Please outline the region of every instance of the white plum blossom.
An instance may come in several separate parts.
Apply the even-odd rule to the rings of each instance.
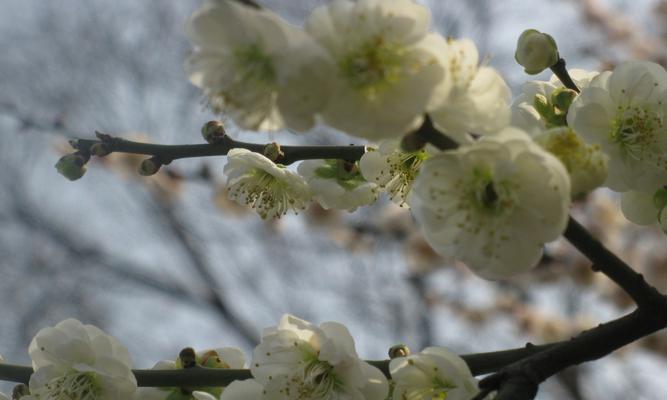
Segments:
[[[185,392],[181,388],[169,387],[159,388],[146,387],[138,389],[136,399],[147,400],[205,400],[218,399],[223,391],[224,387],[214,387],[198,388],[191,393]],[[200,351],[195,354],[195,361],[198,366],[209,368],[234,369],[240,369],[245,368],[245,357],[240,349],[229,347]],[[177,361],[164,360],[155,364],[153,370],[174,370],[183,368],[181,361],[178,358]]]
[[[428,156],[427,150],[405,151],[402,150],[398,139],[389,139],[381,142],[378,150],[370,149],[362,156],[360,163],[361,172],[365,179],[376,184],[382,189],[388,193],[391,200],[402,206],[404,205],[413,183],[418,173],[423,162]]]
[[[507,128],[495,135],[486,137],[469,145],[433,156],[424,162],[422,169],[414,184],[408,202],[430,245],[442,255],[459,259],[468,265],[476,274],[488,279],[499,279],[523,272],[536,265],[541,256],[543,244],[557,238],[564,230],[567,224],[570,201],[570,180],[564,166],[558,159],[535,144],[526,133],[516,128]]]
[[[365,180],[360,171],[357,163],[350,162],[343,160],[306,160],[299,165],[298,171],[307,181],[314,199],[325,209],[344,209],[352,212],[360,206],[369,205],[377,199],[377,186]]]
[[[88,400],[98,399],[111,400],[132,398],[136,388],[136,380],[131,369],[132,364],[128,350],[115,339],[92,325],[84,325],[76,319],[67,319],[52,327],[45,328],[39,331],[30,344],[29,351],[34,371],[29,381],[30,395],[23,398],[33,400],[67,400],[71,399]]]
[[[417,354],[395,358],[390,361],[389,369],[394,383],[393,400],[432,400],[436,399],[459,400],[469,400],[475,396],[479,390],[476,379],[472,375],[466,363],[462,358],[443,347],[429,347]]]
[[[260,345],[255,348],[251,365],[252,376],[263,386],[263,399],[272,400],[286,399],[293,400],[330,400],[339,399],[370,400],[385,400],[388,393],[388,383],[381,371],[360,359],[357,354],[353,339],[345,326],[335,322],[323,322],[319,327],[290,315],[284,315],[278,326],[264,330]]]
[[[296,213],[305,209],[311,199],[311,195],[308,185],[302,177],[284,167],[275,163],[263,155],[246,149],[236,148],[230,150],[227,155],[228,161],[224,168],[224,173],[227,177],[227,182],[229,189],[229,198],[240,204],[252,207],[263,219],[272,218],[278,218],[286,214],[290,210]]]
[[[639,225],[658,225],[667,234],[667,187],[663,187],[655,192],[647,192],[629,191],[621,193],[621,210],[627,219]]]
[[[446,53],[446,66],[448,78],[451,82],[451,89],[448,96],[442,97],[430,108],[429,113],[434,126],[461,144],[469,141],[469,134],[487,135],[495,133],[509,124],[510,114],[511,91],[499,73],[491,67],[479,64],[479,56],[477,48],[471,40],[465,39],[456,40],[448,39],[448,49]]]
[[[564,86],[555,74],[547,81],[528,81],[522,85],[522,92],[514,101],[511,108],[511,125],[524,129],[533,136],[537,135],[550,128],[568,125],[566,120],[568,108],[572,101],[576,95],[575,91],[567,91],[563,94]],[[593,78],[599,75],[599,72],[580,69],[567,70],[575,84],[581,89],[588,87]],[[536,102],[542,105],[540,111],[536,107]]]
[[[545,131],[533,137],[536,143],[559,159],[566,168],[570,176],[572,198],[585,194],[602,185],[607,177],[607,171],[608,157],[603,153],[598,145],[587,144],[571,129],[567,127],[557,127]]]
[[[609,157],[609,173],[605,185],[616,191],[634,190],[647,192],[654,191],[667,181],[667,126],[665,126],[667,113],[667,73],[664,68],[655,63],[640,61],[631,61],[620,64],[611,72],[604,72],[593,79],[588,87],[583,89],[570,108],[567,119],[569,126],[589,143],[597,143]]]
[[[205,92],[213,111],[227,113],[240,128],[255,130],[276,130],[285,127],[300,131],[313,127],[315,113],[322,107],[326,98],[326,80],[322,80],[316,91],[304,84],[304,80],[313,81],[314,77],[327,73],[326,54],[300,29],[289,24],[270,11],[246,6],[233,1],[221,0],[209,0],[191,16],[186,25],[186,33],[194,49],[184,66],[191,82]]]
[[[446,95],[448,91],[448,82],[443,64],[444,56],[447,50],[445,40],[437,34],[428,32],[431,18],[429,10],[411,0],[334,0],[328,4],[315,9],[307,20],[305,30],[329,53],[333,74],[324,77],[332,83],[333,91],[322,113],[323,120],[331,126],[352,135],[374,140],[401,136],[416,128],[422,123],[426,110],[435,99]],[[310,85],[319,86],[318,81]]]

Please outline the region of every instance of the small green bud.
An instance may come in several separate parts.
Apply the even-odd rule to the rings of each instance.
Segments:
[[[527,74],[535,75],[552,66],[558,62],[559,56],[556,42],[551,36],[533,29],[528,29],[521,34],[518,40],[515,56],[517,63],[523,66]]]
[[[110,150],[108,145],[104,143],[94,143],[90,148],[90,153],[98,157],[103,157],[111,153],[111,150]]]
[[[163,164],[160,161],[157,157],[152,157],[145,160],[140,164],[139,170],[139,174],[143,176],[150,176],[156,174],[159,170]]]
[[[263,154],[272,161],[277,163],[281,161],[284,156],[284,154],[281,149],[280,145],[274,142],[268,144],[264,147]]]
[[[70,154],[64,156],[59,159],[55,166],[58,172],[69,180],[74,181],[79,179],[85,174],[86,170],[86,164],[87,160],[85,156],[78,152]]]
[[[574,100],[578,94],[574,90],[566,88],[558,88],[552,93],[551,97],[551,101],[554,106],[555,110],[554,110],[557,115],[567,115],[567,111]]]
[[[545,119],[549,119],[553,117],[553,107],[545,95],[539,93],[534,96],[533,105],[539,114]]]
[[[393,359],[401,357],[406,357],[410,355],[410,351],[408,347],[404,344],[398,344],[391,347],[388,352],[390,359]]]
[[[226,132],[223,123],[220,121],[210,121],[202,126],[201,132],[204,139],[210,144],[218,144],[226,137]]]

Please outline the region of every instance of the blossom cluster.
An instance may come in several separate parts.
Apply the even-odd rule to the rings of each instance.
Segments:
[[[566,70],[553,37],[529,28],[519,38],[515,57],[529,75],[551,68],[556,74],[548,81],[528,81],[512,103],[510,90],[499,73],[484,62],[472,40],[445,38],[430,28],[431,12],[413,0],[334,0],[311,11],[302,28],[288,23],[272,11],[229,0],[207,0],[187,21],[186,33],[194,48],[184,64],[189,80],[202,90],[212,110],[230,118],[240,129],[260,131],[287,130],[306,133],[321,124],[369,141],[362,156],[312,160],[310,155],[295,168],[284,165],[279,145],[267,145],[262,153],[243,148],[230,149],[224,170],[230,199],[254,209],[261,218],[278,218],[289,213],[299,213],[315,201],[325,209],[353,210],[374,203],[383,193],[399,205],[410,209],[428,242],[439,254],[465,262],[479,276],[499,280],[529,270],[540,261],[543,246],[565,232],[570,204],[602,185],[622,194],[621,210],[634,223],[661,226],[667,233],[667,70],[652,62],[628,61],[609,71]],[[85,172],[87,152],[65,156],[56,166],[68,178],[77,179]],[[447,139],[448,146],[434,147],[424,130]],[[208,142],[220,141],[220,131],[202,130]]]
[[[478,392],[477,383],[464,360],[447,349],[440,347],[430,347],[412,356],[404,345],[399,353],[394,351],[388,365],[388,377],[375,366],[359,358],[351,334],[344,325],[334,322],[324,322],[318,326],[291,315],[284,315],[277,326],[265,329],[259,345],[254,349],[250,365],[251,379],[234,381],[226,387],[193,387],[138,388],[127,349],[112,337],[95,327],[70,319],[61,322],[54,327],[41,329],[30,344],[29,353],[33,361],[34,372],[30,378],[28,394],[19,397],[24,400],[96,400],[100,399],[175,400],[240,400],[255,399],[278,400],[322,400],[343,399],[366,400],[406,399],[423,400],[433,399],[464,400],[471,398]],[[239,349],[226,347],[198,352],[188,348],[183,350],[176,361],[159,361],[153,370],[176,370],[188,368],[246,369],[245,355]],[[0,399],[8,398],[0,393]]]

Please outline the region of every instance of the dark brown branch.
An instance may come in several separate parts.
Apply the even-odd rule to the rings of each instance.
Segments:
[[[226,136],[217,144],[171,145],[152,144],[136,142],[118,138],[111,138],[106,141],[81,139],[74,141],[73,145],[79,150],[89,152],[93,144],[103,143],[110,152],[140,154],[157,157],[165,164],[177,159],[216,156],[225,156],[232,148],[244,148],[257,153],[263,154],[266,144],[248,143],[234,140]],[[281,164],[288,165],[298,160],[317,159],[341,159],[353,161],[359,160],[365,152],[365,146],[351,146],[281,146],[281,151],[285,154],[280,160]]]
[[[566,68],[566,63],[563,58],[559,58],[556,64],[552,65],[550,68],[553,73],[558,77],[565,87],[573,90],[579,94],[580,90],[572,79],[568,72]]]

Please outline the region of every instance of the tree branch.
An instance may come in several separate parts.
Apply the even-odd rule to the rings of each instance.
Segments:
[[[181,387],[224,386],[236,380],[243,380],[252,378],[250,370],[216,369],[201,367],[197,368],[178,370],[133,370],[139,386],[158,387]],[[474,375],[486,374],[525,357],[550,349],[559,343],[537,346],[529,344],[525,347],[495,352],[470,354],[461,356],[468,365]],[[31,367],[0,363],[0,380],[9,381],[27,384],[33,371]],[[380,369],[389,378],[389,359],[380,361],[367,361],[372,365]]]
[[[257,153],[263,154],[266,144],[248,143],[234,140],[225,135],[218,144],[166,145],[135,142],[119,138],[110,138],[106,140],[96,140],[78,139],[71,143],[78,151],[90,152],[91,147],[96,144],[103,144],[109,152],[140,154],[158,157],[162,163],[167,164],[176,159],[216,156],[225,156],[232,148],[244,148]],[[289,165],[299,160],[316,159],[341,159],[353,161],[359,160],[365,152],[365,146],[351,146],[280,146],[281,150],[285,155],[278,161],[282,164]]]

